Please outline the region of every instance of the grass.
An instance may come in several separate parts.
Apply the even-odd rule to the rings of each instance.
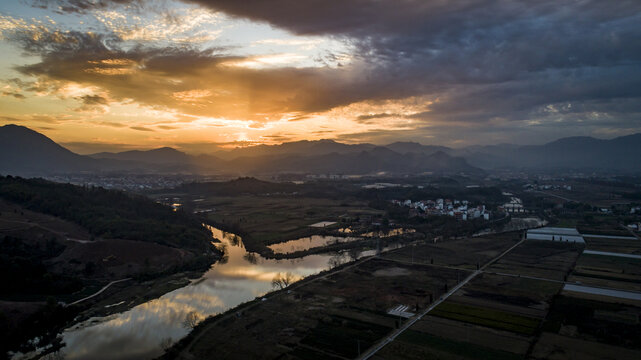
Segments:
[[[521,359],[522,357],[516,354],[489,348],[464,342],[460,342],[431,335],[417,331],[408,329],[397,338],[397,341],[403,342],[423,347],[430,348],[452,354],[468,358],[485,360],[506,360]]]
[[[310,228],[309,225],[322,221],[336,221],[337,225],[330,227],[335,229],[341,226],[339,215],[348,214],[355,216],[368,214],[382,216],[383,212],[367,207],[367,204],[361,201],[352,201],[348,203],[339,200],[295,197],[274,197],[244,195],[244,196],[210,198],[200,204],[205,207],[215,207],[216,211],[209,214],[209,219],[217,224],[234,226],[242,229],[246,236],[259,244],[268,245],[311,235],[323,230]]]
[[[444,302],[430,313],[432,315],[479,325],[501,330],[505,330],[526,335],[533,335],[537,330],[540,320],[535,318],[518,315],[496,310],[467,305],[458,304],[450,302]]]
[[[554,225],[555,227],[568,228],[576,228],[579,219],[567,218],[562,218],[555,224]]]

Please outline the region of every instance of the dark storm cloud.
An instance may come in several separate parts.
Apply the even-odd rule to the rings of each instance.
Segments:
[[[496,125],[497,119],[515,123],[537,120],[537,126],[553,132],[559,122],[576,125],[590,123],[593,130],[610,126],[633,129],[641,127],[641,25],[641,2],[637,0],[526,1],[504,0],[269,0],[183,0],[239,18],[262,22],[301,35],[328,35],[351,44],[355,50],[352,64],[333,69],[242,69],[218,66],[227,59],[206,52],[184,49],[146,49],[141,47],[126,51],[118,50],[116,39],[78,35],[77,42],[61,46],[53,35],[48,42],[24,38],[24,48],[43,55],[42,63],[20,69],[23,73],[89,83],[106,88],[117,98],[132,98],[147,104],[165,104],[191,114],[207,114],[255,119],[260,113],[301,112],[300,116],[362,101],[376,102],[413,97],[426,98],[425,110],[410,117],[418,122],[417,129],[432,134],[454,127],[463,132],[480,124],[490,124],[483,129],[514,130],[514,124]],[[172,93],[194,89],[229,90],[234,94],[222,100],[236,104],[245,111],[230,112],[229,108],[215,105],[222,99],[212,97],[210,105],[178,103],[172,99]],[[91,72],[86,63],[108,58],[126,59],[145,66],[133,74],[113,75],[110,79]],[[103,8],[111,4],[142,4],[134,0],[94,1],[59,0],[72,11],[85,11],[91,8]],[[152,83],[175,74],[186,84],[182,90],[173,84],[162,90]],[[384,122],[386,117],[382,114],[363,114],[354,120],[367,123]],[[104,73],[123,68],[118,64],[101,63],[93,67]],[[78,53],[84,63],[75,61]],[[433,125],[420,129],[421,123]],[[83,71],[71,72],[79,66]],[[376,135],[384,136],[381,129]]]
[[[574,104],[572,112],[587,108],[593,111],[614,111],[613,107],[603,103],[604,99],[630,99],[628,104],[636,113],[641,98],[641,1],[603,1],[597,0],[571,1],[435,0],[431,1],[405,0],[350,0],[328,3],[323,0],[275,0],[271,1],[187,0],[239,17],[268,23],[297,34],[312,35],[331,35],[347,39],[356,46],[359,58],[371,65],[370,81],[363,82],[363,86],[384,86],[389,98],[401,98],[405,96],[432,94],[439,97],[426,116],[447,116],[469,121],[484,120],[499,116],[521,120],[529,117],[543,106],[566,103]],[[361,121],[370,119],[365,115]]]

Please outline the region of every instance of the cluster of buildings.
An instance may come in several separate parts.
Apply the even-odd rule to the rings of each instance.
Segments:
[[[503,193],[503,195],[510,196],[510,201],[505,203],[501,206],[500,206],[498,210],[504,212],[512,214],[525,213],[527,212],[523,204],[521,199],[517,197],[511,196],[513,194],[507,193]]]
[[[561,184],[533,184],[529,183],[522,186],[526,190],[564,190],[569,191],[573,190],[571,185]]]
[[[474,207],[470,206],[469,202],[466,200],[461,201],[457,200],[443,199],[438,199],[436,200],[422,200],[414,202],[410,200],[401,201],[397,200],[392,200],[392,203],[399,206],[406,206],[413,210],[417,216],[444,215],[455,217],[460,220],[464,220],[482,218],[489,221],[491,215],[490,211],[486,209],[485,205],[481,205]]]
[[[187,175],[177,174],[173,175],[151,174],[100,174],[84,173],[82,174],[56,175],[45,177],[46,180],[62,183],[69,183],[81,186],[92,186],[101,187],[107,189],[116,189],[134,192],[157,189],[169,188],[173,188],[185,183],[200,181],[207,181],[207,178],[195,175]]]

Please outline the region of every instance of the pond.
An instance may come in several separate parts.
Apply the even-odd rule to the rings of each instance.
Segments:
[[[152,359],[162,354],[164,349],[187,335],[193,325],[200,319],[223,312],[240,304],[261,296],[272,290],[272,281],[278,274],[290,273],[294,278],[299,279],[319,272],[353,259],[354,253],[350,257],[347,253],[311,255],[296,259],[286,260],[265,259],[254,253],[247,253],[239,236],[210,227],[213,237],[221,241],[217,246],[224,248],[227,255],[225,260],[217,263],[198,280],[185,287],[177,289],[158,298],[134,307],[127,311],[104,318],[90,319],[65,330],[62,335],[66,346],[61,350],[66,359]],[[355,256],[373,255],[375,251],[365,251]]]

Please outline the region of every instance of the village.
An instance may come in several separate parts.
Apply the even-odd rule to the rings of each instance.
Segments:
[[[414,216],[425,217],[435,215],[443,215],[455,217],[456,219],[465,221],[469,219],[483,218],[485,220],[489,220],[491,216],[491,212],[487,209],[485,205],[479,205],[475,207],[471,206],[469,201],[465,200],[460,201],[456,200],[444,199],[440,198],[435,200],[422,200],[413,202],[410,200],[401,201],[395,200],[390,201],[395,205],[408,207],[411,209],[410,216]]]

